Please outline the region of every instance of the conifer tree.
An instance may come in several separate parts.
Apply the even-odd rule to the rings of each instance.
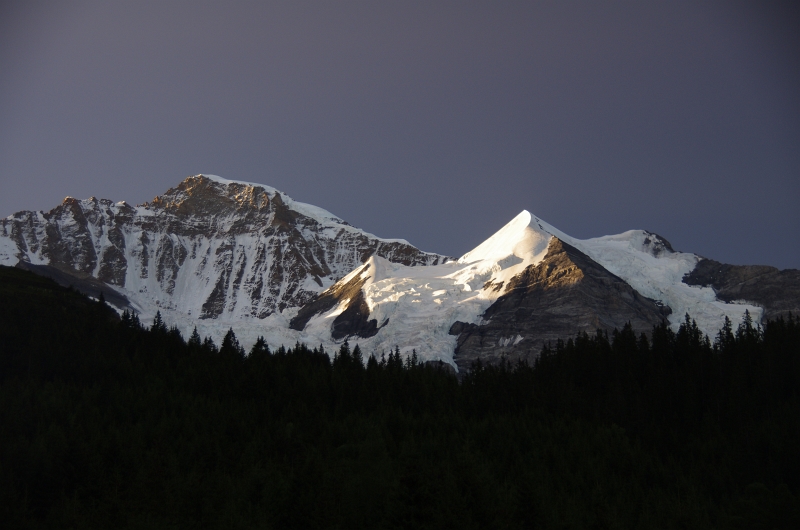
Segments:
[[[719,331],[715,340],[714,349],[723,352],[729,349],[734,342],[735,338],[733,333],[731,320],[725,315],[723,326]]]
[[[259,336],[256,342],[251,349],[250,354],[250,358],[256,358],[263,355],[270,355],[271,353],[267,344],[263,336]]]
[[[234,356],[244,357],[244,349],[240,345],[231,327],[228,331],[223,339],[222,344],[220,348],[220,353],[223,354],[236,355]]]
[[[159,309],[154,318],[153,325],[152,323],[151,330],[152,332],[163,333],[167,333],[167,328],[163,320]]]
[[[197,330],[196,326],[195,326],[187,344],[193,348],[199,348],[202,344],[202,340]]]
[[[349,343],[346,339],[345,342],[340,346],[339,350],[335,355],[333,361],[334,369],[348,369],[353,361],[351,352],[349,347]]]
[[[755,326],[752,317],[749,312],[749,310],[745,310],[745,313],[736,333],[736,338],[740,341],[750,344],[755,344],[760,339],[761,333],[760,325]]]
[[[363,368],[364,365],[363,360],[363,356],[360,348],[358,344],[356,344],[351,354],[353,361],[354,365],[358,368]]]
[[[379,368],[379,364],[374,354],[370,354],[366,364],[366,368],[368,372],[373,372]]]
[[[211,338],[207,336],[203,341],[203,345],[202,346],[205,351],[212,354],[218,352],[218,349],[215,344]]]

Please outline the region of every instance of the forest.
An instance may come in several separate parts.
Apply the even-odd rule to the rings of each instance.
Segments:
[[[413,529],[436,528],[673,528],[800,529],[800,319],[792,317],[758,325],[748,316],[740,323],[727,322],[716,337],[705,337],[688,314],[677,333],[664,324],[638,337],[630,328],[582,335],[546,347],[533,365],[476,366],[458,379],[449,370],[392,352],[365,352],[347,341],[334,353],[312,345],[267,345],[262,339],[246,353],[231,330],[219,345],[194,333],[188,339],[159,319],[145,323],[127,312],[121,317],[107,305],[27,271],[0,266],[0,517],[5,528],[275,528],[360,528]]]

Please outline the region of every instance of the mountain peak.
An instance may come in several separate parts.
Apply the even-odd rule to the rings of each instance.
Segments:
[[[20,262],[52,266],[87,274],[123,292],[145,319],[159,311],[173,321],[196,324],[201,320],[226,319],[230,321],[259,319],[302,305],[374,254],[407,265],[435,264],[448,259],[444,256],[423,252],[403,241],[380,238],[351,226],[324,209],[299,202],[269,186],[200,174],[188,178],[138,208],[97,198],[81,200],[69,198],[48,213],[24,212],[0,221],[0,264],[14,265]]]
[[[507,224],[473,250],[465,254],[459,259],[459,263],[466,263],[487,260],[497,261],[511,256],[515,256],[523,261],[538,262],[543,258],[553,234],[541,221],[525,209]]]
[[[230,181],[214,176],[208,176],[200,174],[186,178],[175,187],[156,197],[146,206],[181,214],[206,216],[233,213],[244,209],[257,211],[267,208],[271,199],[278,195],[277,190],[259,184]]]
[[[197,174],[186,178],[174,188],[155,198],[144,206],[183,214],[209,216],[227,215],[244,211],[262,212],[269,208],[269,203],[273,202],[302,215],[310,218],[323,225],[332,225],[355,231],[346,221],[322,208],[294,200],[287,194],[268,185],[251,182],[226,179],[215,175]],[[383,241],[410,244],[404,240],[378,238]]]

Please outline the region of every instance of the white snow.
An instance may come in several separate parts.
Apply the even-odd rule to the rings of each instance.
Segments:
[[[0,237],[0,265],[13,266],[19,261],[17,257],[19,250],[10,238],[6,237]]]
[[[300,338],[298,333],[287,328],[289,320],[296,312],[296,308],[264,318],[255,317],[274,311],[276,302],[293,289],[286,274],[272,274],[278,268],[285,267],[287,262],[281,261],[290,249],[286,236],[258,231],[230,234],[229,229],[240,219],[236,214],[179,219],[182,224],[201,228],[200,235],[179,235],[168,232],[167,227],[176,220],[169,212],[144,205],[133,207],[122,201],[116,203],[87,199],[76,202],[87,220],[78,222],[71,208],[62,209],[48,220],[42,212],[22,212],[0,221],[0,264],[14,266],[20,259],[36,264],[49,264],[49,257],[43,253],[42,242],[49,238],[44,228],[55,229],[60,234],[75,259],[82,264],[92,265],[89,270],[96,276],[100,273],[99,259],[92,263],[94,254],[99,258],[114,247],[123,253],[126,262],[124,286],[116,288],[129,299],[144,324],[150,324],[158,310],[168,325],[176,325],[187,338],[193,328],[219,342],[229,327],[233,327],[245,348],[254,343],[259,335],[265,335],[271,345],[293,344]],[[281,192],[281,197],[286,206],[317,221],[320,226],[298,225],[304,238],[320,244],[330,274],[318,278],[320,283],[310,276],[300,279],[299,288],[314,293],[331,286],[337,279],[360,264],[360,248],[368,238],[384,243],[404,242],[404,240],[379,238],[349,225],[324,209],[295,201]],[[221,314],[217,318],[201,319],[203,305],[226,272],[230,271],[224,284],[226,294]],[[114,245],[110,236],[115,217],[123,213],[134,220],[119,227],[124,244]],[[261,184],[233,181],[214,176],[205,176],[225,187],[234,184],[257,187],[274,197],[279,191]],[[17,245],[9,232],[15,224],[20,227],[25,246]],[[261,296],[252,296],[260,282],[262,286]],[[239,194],[248,190],[226,190],[222,193]],[[179,262],[173,279],[170,265]],[[241,282],[237,284],[237,273],[244,270]],[[210,230],[209,235],[201,233],[207,226]],[[81,225],[88,221],[88,233]],[[271,280],[276,277],[280,280],[276,286]]]

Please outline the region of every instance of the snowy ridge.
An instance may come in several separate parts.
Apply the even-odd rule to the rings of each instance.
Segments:
[[[310,218],[315,220],[322,225],[333,225],[337,228],[364,235],[371,238],[386,242],[410,245],[405,239],[389,238],[381,238],[372,234],[356,228],[350,225],[337,216],[322,208],[295,200],[274,188],[263,184],[227,179],[214,175],[204,174],[200,174],[196,177],[204,177],[226,187],[231,184],[263,189],[271,198],[276,194],[281,194],[284,201],[289,208]]]
[[[582,240],[571,237],[537,217],[531,216],[530,225],[545,233],[556,237],[580,250],[609,271],[621,278],[644,296],[658,301],[672,309],[669,321],[675,329],[682,323],[686,313],[696,320],[701,330],[712,337],[719,329],[726,315],[734,324],[741,321],[747,309],[757,322],[763,314],[763,308],[745,303],[731,304],[718,301],[712,288],[690,286],[682,282],[683,276],[693,270],[701,258],[695,254],[675,251],[658,236],[643,230],[631,230],[620,234]]]
[[[530,265],[540,264],[546,253],[548,245],[553,236],[534,223],[530,212],[524,211],[483,243],[454,262],[422,267],[408,267],[373,257],[365,266],[370,277],[362,289],[371,312],[370,317],[376,319],[378,324],[387,323],[373,338],[353,338],[366,352],[387,352],[398,346],[405,355],[415,350],[423,361],[442,361],[454,365],[453,356],[457,338],[448,332],[455,321],[479,323],[481,314],[503,293],[502,286]],[[298,336],[298,340],[313,344],[330,342],[330,327],[333,320],[348,306],[346,300],[325,314],[314,317]]]
[[[642,294],[672,308],[670,323],[676,330],[687,311],[706,334],[713,336],[721,326],[726,315],[734,322],[740,322],[746,309],[758,320],[762,312],[762,308],[745,304],[726,304],[716,299],[713,289],[688,286],[681,281],[684,275],[692,270],[700,258],[693,254],[676,252],[658,236],[639,229],[616,235],[583,240],[572,238],[525,210],[487,240],[455,262],[423,267],[406,267],[374,258],[355,273],[371,275],[362,288],[373,319],[386,324],[371,338],[352,338],[367,352],[386,352],[398,346],[405,355],[415,349],[422,360],[441,360],[455,366],[453,359],[456,337],[448,333],[455,321],[479,324],[483,313],[504,291],[508,281],[531,265],[536,265],[544,259],[551,239],[555,237],[573,246],[625,281]],[[330,342],[330,324],[345,308],[348,301],[344,300],[337,307],[312,319],[297,339],[313,344]],[[524,337],[514,336],[505,339],[508,344],[518,344]]]
[[[654,253],[654,234],[641,230],[632,230],[618,235],[606,236],[584,240],[578,240],[570,237],[564,240],[586,254],[609,271],[623,279],[641,294],[669,306],[673,310],[668,319],[673,328],[677,330],[687,313],[695,320],[702,331],[712,337],[721,327],[726,316],[734,323],[740,323],[747,309],[757,322],[763,314],[763,308],[749,304],[730,304],[718,301],[712,288],[691,286],[682,282],[683,276],[693,270],[701,258],[694,254],[656,248]]]
[[[67,198],[51,212],[20,212],[0,220],[0,264],[14,266],[20,261],[42,265],[51,265],[76,275],[91,275],[126,297],[144,322],[150,322],[158,310],[169,325],[177,325],[187,337],[194,326],[217,341],[231,325],[248,345],[268,328],[281,327],[301,305],[363,263],[372,254],[411,265],[439,263],[447,258],[436,254],[425,253],[400,240],[378,238],[348,224],[326,210],[301,203],[268,186],[196,174],[150,202],[134,207],[123,201]]]

